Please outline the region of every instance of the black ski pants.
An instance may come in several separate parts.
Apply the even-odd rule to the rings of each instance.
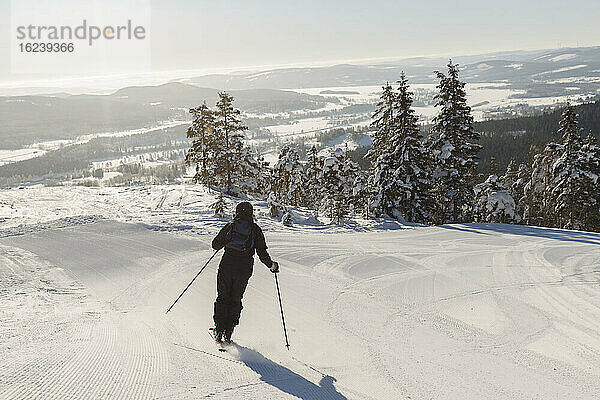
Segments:
[[[240,315],[243,308],[242,299],[248,283],[248,281],[252,274],[253,264],[253,257],[236,257],[225,254],[221,260],[217,276],[217,297],[214,306],[214,313],[213,318],[215,325],[217,331],[222,330],[229,331],[239,324]]]

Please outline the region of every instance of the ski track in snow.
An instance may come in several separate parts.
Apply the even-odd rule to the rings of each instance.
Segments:
[[[225,222],[208,215],[204,195],[194,187],[178,186],[149,190],[120,190],[115,201],[105,189],[92,192],[101,200],[91,203],[88,189],[74,188],[72,193],[53,199],[54,192],[35,191],[28,210],[20,206],[20,191],[3,192],[3,204],[12,204],[20,217],[9,217],[0,234],[0,287],[0,399],[42,398],[47,399],[90,398],[115,399],[249,399],[253,398],[350,399],[596,399],[600,389],[600,234],[497,224],[473,224],[391,230],[367,228],[365,232],[352,232],[353,227],[320,229],[298,226],[290,231],[259,214],[273,258],[281,262],[280,282],[291,348],[285,349],[273,276],[257,259],[245,298],[241,323],[234,333],[235,347],[220,354],[206,332],[211,323],[217,261],[213,261],[168,315],[165,310],[209,257],[212,234]],[[78,198],[71,210],[63,210],[62,200]],[[55,204],[48,210],[36,209],[37,204]]]

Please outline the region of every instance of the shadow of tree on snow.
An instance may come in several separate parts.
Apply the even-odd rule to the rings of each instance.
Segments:
[[[557,240],[561,241],[600,245],[600,233],[592,232],[579,231],[521,225],[481,223],[471,223],[469,224],[443,225],[438,226],[439,228],[462,231],[479,234],[499,233],[516,235],[529,236]]]

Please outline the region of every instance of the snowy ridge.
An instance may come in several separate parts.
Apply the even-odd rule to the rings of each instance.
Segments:
[[[139,223],[149,229],[157,231],[176,232],[193,235],[211,233],[216,233],[227,219],[218,218],[210,206],[217,199],[217,192],[199,185],[181,184],[177,185],[164,185],[92,188],[75,186],[69,187],[47,187],[35,186],[17,190],[0,190],[0,237],[18,235],[53,228],[60,228],[96,222],[103,219]],[[410,228],[412,226],[388,220],[349,220],[340,225],[334,224],[327,218],[321,217],[316,221],[310,211],[302,209],[292,209],[292,217],[294,224],[291,228],[282,226],[280,219],[268,217],[268,204],[264,200],[252,201],[256,209],[257,221],[269,230],[290,232],[291,231],[317,230],[331,233]],[[228,215],[231,217],[238,199],[226,197],[228,208]]]
[[[28,234],[50,229],[57,229],[92,223],[105,219],[101,216],[97,215],[82,215],[80,216],[70,216],[59,218],[55,220],[27,225],[22,224],[17,226],[0,230],[0,237],[7,237]]]

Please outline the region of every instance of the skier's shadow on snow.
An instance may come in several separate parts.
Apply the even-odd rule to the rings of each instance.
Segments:
[[[236,345],[239,355],[240,361],[255,372],[261,375],[261,381],[262,381],[282,391],[302,399],[320,399],[347,400],[347,398],[337,391],[333,384],[337,380],[333,377],[328,375],[323,376],[318,385],[315,384],[289,369],[268,359],[261,354],[255,351],[242,346]]]

